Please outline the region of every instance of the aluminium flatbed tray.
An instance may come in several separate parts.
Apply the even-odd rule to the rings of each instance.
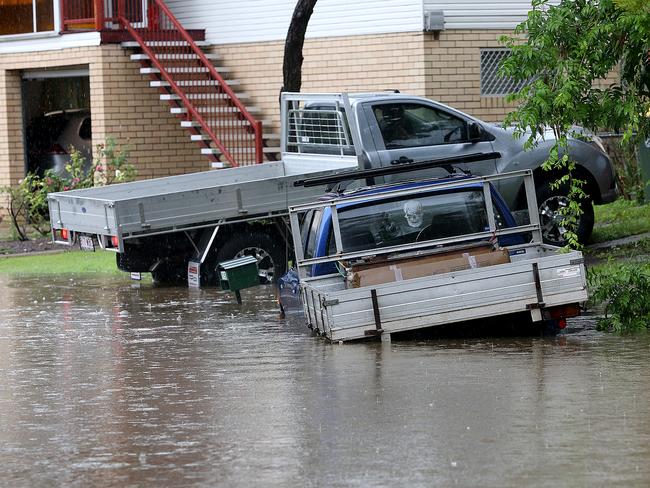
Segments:
[[[324,186],[311,188],[294,187],[293,181],[304,179],[306,175],[325,175],[359,167],[356,157],[334,157],[302,155],[292,160],[221,170],[216,170],[50,194],[48,198],[52,225],[53,229],[67,229],[73,232],[118,237],[121,245],[123,239],[209,226],[230,221],[237,221],[287,214],[289,205],[311,201],[324,193]]]
[[[337,274],[301,280],[301,296],[309,326],[331,341],[345,341],[507,314],[527,311],[532,314],[534,310],[562,305],[582,303],[587,300],[586,280],[582,254],[577,251],[562,254],[557,247],[542,245],[525,245],[519,249],[511,248],[511,262],[482,268],[470,269],[358,288],[346,288],[343,278]]]

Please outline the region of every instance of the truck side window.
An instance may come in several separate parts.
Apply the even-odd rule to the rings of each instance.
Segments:
[[[378,124],[386,149],[393,149],[467,142],[468,138],[467,124],[464,120],[430,106],[413,103],[391,103],[374,105],[373,112]]]

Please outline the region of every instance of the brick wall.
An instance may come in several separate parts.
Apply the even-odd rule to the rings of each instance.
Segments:
[[[442,31],[439,35],[425,34],[426,76],[427,83],[426,90],[427,96],[487,121],[500,121],[513,107],[506,103],[504,97],[494,96],[480,96],[480,52],[482,48],[490,48],[503,47],[498,41],[499,36],[511,33],[507,31],[485,30],[456,30],[452,31]]]
[[[9,70],[0,70],[0,98],[2,104],[0,115],[0,187],[7,186],[15,183],[24,176],[24,157],[22,127],[21,88],[21,80],[19,71]]]
[[[421,33],[401,33],[403,34],[370,35],[335,38],[312,39],[305,41],[302,80],[302,92],[368,91],[394,89],[418,95],[425,95],[424,39]],[[264,119],[270,120],[275,131],[279,130],[279,92],[282,85],[283,42],[268,42],[264,43],[216,45],[215,51],[221,55],[224,64],[234,69],[234,76],[243,82],[242,89],[252,96],[254,104],[263,109]]]
[[[477,31],[461,31],[455,30],[436,34],[419,32],[316,39],[309,39],[305,42],[302,91],[368,91],[390,89],[398,89],[402,92],[432,98],[489,121],[500,121],[511,108],[502,97],[480,97],[480,48],[499,47],[498,37],[508,32],[491,30]],[[243,90],[252,95],[255,104],[261,107],[266,119],[271,121],[273,129],[277,130],[279,125],[278,95],[282,82],[283,41],[262,43],[221,45],[214,48],[223,58],[223,63],[234,70],[234,76],[243,82]]]
[[[131,60],[123,49],[117,45],[106,45],[99,49],[99,60],[90,66],[91,109],[93,120],[93,140],[102,141],[110,137],[129,147],[131,161],[137,166],[139,178],[150,178],[206,170],[210,168],[207,159],[201,155],[198,146],[190,141],[190,137],[187,131],[180,127],[180,122],[178,118],[170,114],[168,105],[159,99],[159,90],[149,86],[149,80],[139,73],[139,65]]]
[[[501,121],[513,107],[501,96],[480,96],[480,49],[504,47],[498,42],[499,36],[512,33],[505,30],[449,30],[434,34],[420,32],[313,39],[306,40],[304,50],[303,78],[302,92],[368,91],[390,89],[398,89],[402,92],[427,97],[449,105],[489,122]],[[234,76],[243,83],[242,89],[252,96],[252,103],[262,108],[265,118],[271,122],[273,131],[279,129],[279,111],[278,96],[282,81],[283,42],[266,42],[262,43],[216,45],[213,50],[220,54],[225,65],[232,68]],[[617,79],[613,72],[604,83],[608,85]]]
[[[20,72],[27,69],[58,68],[88,66],[90,77],[90,101],[92,118],[93,144],[103,143],[108,135],[130,150],[130,161],[137,167],[139,179],[184,173],[209,169],[209,164],[196,145],[190,141],[188,133],[180,127],[179,119],[169,113],[169,106],[159,100],[157,89],[149,87],[148,79],[140,75],[138,65],[130,60],[127,52],[117,45],[66,49],[58,51],[38,52],[0,56],[0,185],[15,184],[24,176],[23,126],[21,105]]]

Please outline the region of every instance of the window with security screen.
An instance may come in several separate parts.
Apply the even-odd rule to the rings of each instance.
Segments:
[[[508,77],[501,76],[499,72],[500,63],[510,55],[510,49],[502,48],[494,48],[492,49],[481,49],[481,65],[480,82],[481,96],[504,96],[518,91],[529,82],[527,80],[517,81]]]

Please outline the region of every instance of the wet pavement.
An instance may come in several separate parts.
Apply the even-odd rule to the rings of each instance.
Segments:
[[[553,338],[447,339],[332,345],[310,335],[298,315],[279,320],[272,287],[243,292],[245,306],[241,310],[229,295],[214,289],[156,288],[115,278],[0,279],[0,486],[186,486],[263,487],[596,486],[650,486],[650,335],[619,337],[594,331],[592,319],[574,321],[570,332]]]

